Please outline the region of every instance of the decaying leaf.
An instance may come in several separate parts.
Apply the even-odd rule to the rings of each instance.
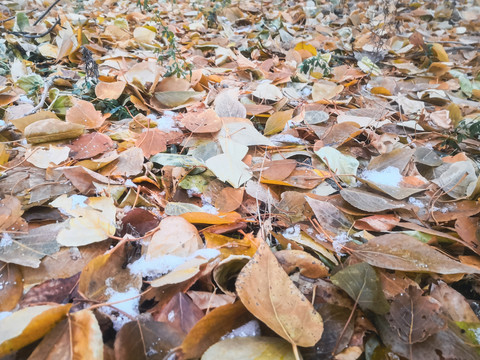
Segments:
[[[282,339],[265,337],[235,337],[237,338],[223,340],[213,345],[206,351],[202,357],[202,360],[206,360],[223,359],[227,360],[242,359],[252,359],[265,360],[275,358],[279,358],[287,360],[291,360],[296,359],[290,344]]]
[[[303,346],[312,346],[319,340],[323,332],[323,322],[321,317],[314,309],[292,282],[279,264],[274,255],[265,243],[261,242],[256,254],[248,264],[241,271],[236,282],[236,289],[242,302],[250,312],[267,325],[279,335],[294,345]]]
[[[366,263],[359,263],[345,268],[331,277],[333,283],[347,292],[354,301],[363,309],[372,311],[378,314],[383,314],[387,312],[389,308],[389,304],[386,300],[381,288],[379,279],[373,267]]]
[[[430,272],[442,274],[457,274],[461,273],[470,274],[475,274],[480,272],[480,270],[463,264],[450,258],[426,244],[425,244],[410,236],[401,234],[388,234],[370,239],[367,243],[360,245],[351,243],[349,246],[353,251],[355,256],[370,264],[370,265],[394,270],[420,272]]]
[[[5,356],[41,338],[47,333],[63,318],[64,318],[72,305],[69,304],[65,305],[44,305],[29,307],[19,310],[0,320],[0,356]]]
[[[423,341],[430,336],[443,329],[445,325],[445,321],[440,315],[440,304],[431,297],[422,296],[422,290],[412,286],[410,286],[405,293],[401,293],[394,298],[387,318],[392,327],[396,330],[401,340],[406,343],[411,344]]]

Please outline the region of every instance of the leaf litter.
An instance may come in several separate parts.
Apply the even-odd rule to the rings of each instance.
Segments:
[[[0,302],[0,357],[38,359],[59,357],[85,359],[393,359],[480,359],[479,214],[480,77],[478,1],[338,1],[262,2],[229,0],[177,2],[78,0],[74,2],[3,2],[0,6]]]

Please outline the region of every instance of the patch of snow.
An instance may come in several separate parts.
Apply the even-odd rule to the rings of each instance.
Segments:
[[[79,247],[71,247],[69,248],[70,258],[75,261],[82,258],[82,255],[78,248]]]
[[[377,184],[398,187],[403,178],[403,177],[400,173],[399,169],[395,167],[390,166],[380,171],[372,170],[367,170],[362,173],[363,179],[369,181],[373,182]]]
[[[162,117],[158,118],[155,114],[150,114],[146,117],[149,118],[155,123],[156,123],[157,127],[158,130],[163,131],[167,133],[175,131],[175,132],[179,132],[180,131],[176,125],[174,118],[175,114],[174,112],[170,111],[165,111]]]
[[[297,240],[300,235],[301,231],[300,225],[297,224],[292,227],[285,229],[282,235],[286,238],[292,240]]]
[[[425,207],[424,203],[419,200],[418,199],[413,197],[409,197],[408,202],[411,204],[420,208],[424,208]]]
[[[109,297],[107,301],[109,303],[120,302],[116,304],[112,304],[113,307],[109,306],[104,306],[99,309],[101,312],[109,316],[113,323],[114,330],[119,331],[123,326],[123,325],[131,321],[131,318],[125,314],[127,314],[134,318],[139,317],[139,303],[140,299],[139,294],[139,290],[132,287],[125,292],[118,292],[109,287],[108,287],[105,292]],[[108,278],[105,284],[109,284]],[[121,310],[119,312],[115,309]]]
[[[130,187],[137,188],[137,185],[134,183],[133,182],[131,179],[127,179],[124,184],[126,186]]]
[[[74,209],[78,207],[87,207],[87,205],[85,202],[88,198],[88,197],[81,195],[75,195],[77,194],[73,195],[68,199],[71,199],[72,203],[71,204],[71,208]]]
[[[142,275],[144,277],[149,277],[154,278],[166,274],[185,262],[186,258],[173,255],[166,255],[155,259],[151,259],[147,260],[144,256],[127,266],[132,274]]]
[[[11,313],[13,312],[4,311],[6,312],[0,312],[0,320],[1,320],[13,314]]]
[[[259,336],[261,335],[261,331],[259,322],[256,320],[251,320],[245,324],[233,330],[229,333],[225,335],[220,339],[222,340],[229,339],[237,337],[252,337]]]
[[[10,235],[9,233],[5,233],[2,235],[2,239],[0,241],[0,248],[7,247],[13,244],[13,239]]]
[[[191,187],[193,188],[187,189],[187,194],[189,198],[190,198],[196,195],[201,194],[201,191],[197,188],[195,187]]]
[[[146,351],[146,355],[150,357],[151,356],[158,354],[158,350],[157,352],[154,348],[149,348],[147,352]]]
[[[218,214],[218,210],[211,204],[211,199],[203,195],[201,196],[202,204],[202,211],[211,214],[216,215]]]
[[[140,259],[127,266],[132,274],[141,275],[148,278],[157,278],[170,272],[187,261],[188,260],[199,256],[209,260],[216,257],[221,253],[216,249],[199,249],[187,257],[183,257],[172,255],[167,255],[154,259],[147,260],[144,255]]]
[[[346,232],[345,232],[338,235],[334,238],[333,237],[333,241],[332,245],[338,256],[345,256],[346,254],[342,252],[343,248],[343,246],[347,243],[352,240],[347,234]]]
[[[302,145],[305,144],[305,141],[290,134],[276,134],[278,135],[274,135],[269,138],[272,143],[276,146],[282,146],[284,142],[285,143],[289,143],[298,144]]]

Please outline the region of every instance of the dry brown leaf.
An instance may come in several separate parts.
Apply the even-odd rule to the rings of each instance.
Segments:
[[[209,133],[216,132],[220,130],[222,126],[222,122],[220,118],[213,109],[208,109],[200,113],[196,113],[192,112],[188,113],[182,118],[181,122],[187,129],[193,133]]]
[[[396,227],[400,221],[400,218],[394,215],[375,215],[367,217],[355,221],[354,227],[361,230],[374,231],[384,232],[389,231]]]
[[[323,331],[323,322],[321,317],[315,310],[311,304],[298,289],[289,278],[278,262],[266,243],[262,240],[257,252],[250,262],[243,268],[236,281],[236,287],[238,295],[248,310],[278,334],[293,345],[304,346],[312,346],[321,338]]]
[[[188,256],[203,246],[202,241],[196,228],[183,218],[178,216],[169,216],[161,221],[158,231],[153,236],[147,251],[147,259],[155,259],[165,255]]]
[[[445,321],[440,315],[440,304],[431,297],[426,296],[422,296],[423,291],[417,287],[410,286],[405,293],[401,293],[394,297],[387,318],[392,327],[396,330],[401,340],[406,343],[411,344],[424,341],[425,339],[441,330],[446,326]]]
[[[91,133],[82,135],[78,138],[73,141],[70,145],[66,145],[70,148],[70,156],[77,160],[80,160],[90,158],[114,149],[115,145],[111,138],[101,133],[97,132],[93,132]]]
[[[242,203],[244,195],[244,189],[236,189],[227,187],[227,188],[222,189],[215,202],[215,207],[221,212],[227,213],[236,210]]]
[[[221,306],[210,312],[205,316],[193,327],[184,340],[180,347],[181,354],[187,359],[196,358],[200,357],[210,346],[219,341],[222,336],[250,320],[251,316],[240,300],[235,303]]]
[[[84,125],[69,123],[56,119],[46,119],[37,121],[25,127],[24,134],[28,142],[34,144],[70,139],[80,136],[84,131]]]
[[[92,129],[100,127],[104,123],[105,119],[101,112],[96,110],[93,104],[87,101],[81,100],[77,100],[74,106],[69,109],[66,114],[66,121],[70,123],[82,125],[87,129]]]
[[[164,132],[157,129],[148,129],[139,135],[135,143],[135,146],[141,149],[144,155],[147,159],[154,155],[167,150],[167,134]]]
[[[301,275],[314,279],[328,276],[329,272],[328,268],[319,260],[306,252],[301,250],[283,250],[275,253],[275,256],[287,274],[292,273],[298,267]]]
[[[287,159],[283,160],[279,160],[267,162],[259,169],[256,171],[260,171],[262,178],[269,180],[283,181],[284,180],[291,175],[291,174],[295,169],[297,165],[297,161],[293,159]]]
[[[126,84],[124,81],[118,81],[114,82],[100,82],[96,85],[95,89],[95,93],[98,98],[103,100],[106,99],[112,99],[116,100],[121,96],[125,88]]]

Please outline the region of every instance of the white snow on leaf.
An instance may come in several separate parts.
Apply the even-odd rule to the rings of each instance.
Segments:
[[[94,197],[88,198],[81,195],[73,195],[69,197],[66,195],[62,195],[49,204],[71,217],[68,221],[68,225],[57,234],[57,242],[65,246],[81,246],[104,240],[113,235],[116,230],[115,223],[116,209],[113,199],[108,197]]]
[[[113,323],[114,330],[118,331],[128,322],[132,321],[131,317],[135,319],[139,316],[139,303],[140,299],[139,294],[139,290],[131,286],[126,292],[118,292],[110,288],[106,288],[106,293],[109,297],[107,302],[109,303],[120,302],[109,306],[104,306],[99,309],[101,312],[109,316]],[[115,309],[121,310],[119,312]]]
[[[147,260],[145,256],[142,257],[128,266],[129,269],[132,274],[141,275],[144,277],[157,278],[174,270],[179,266],[196,257],[201,257],[208,260],[216,257],[221,253],[215,249],[199,249],[187,257],[172,255],[166,255],[156,258]]]
[[[363,179],[380,185],[387,185],[391,186],[398,187],[403,178],[398,168],[390,166],[380,171],[372,170],[367,170],[362,173]]]
[[[237,337],[252,337],[259,336],[261,335],[261,331],[259,322],[256,320],[252,320],[233,330],[229,333],[225,335],[221,338],[221,340],[234,338]]]

